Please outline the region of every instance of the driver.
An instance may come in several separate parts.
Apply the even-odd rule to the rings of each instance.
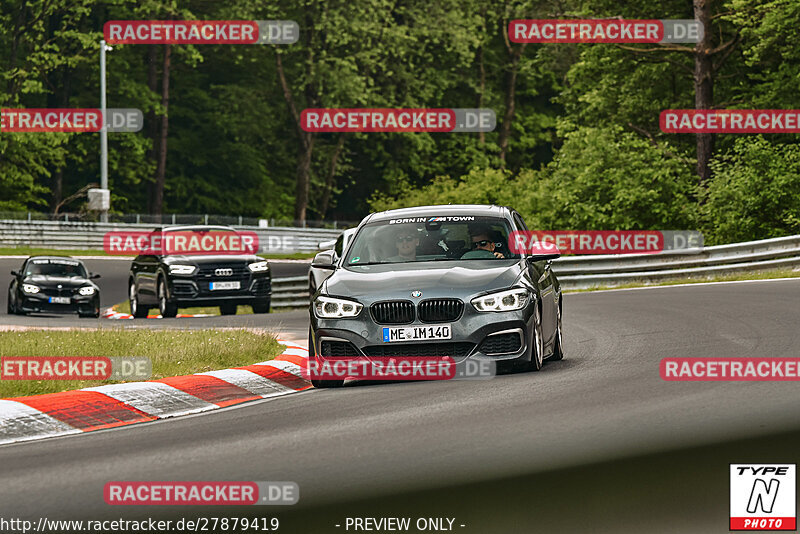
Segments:
[[[497,258],[503,259],[506,257],[499,251],[495,250],[496,248],[495,242],[490,237],[491,231],[489,227],[485,225],[469,227],[469,231],[472,245],[471,246],[471,250],[485,250],[492,253]]]
[[[417,230],[411,226],[401,226],[399,230],[395,235],[394,244],[397,250],[398,254],[387,259],[387,261],[394,262],[416,261],[416,254],[420,241]]]

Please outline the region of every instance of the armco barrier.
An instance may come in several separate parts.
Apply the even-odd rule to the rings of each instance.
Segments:
[[[272,280],[272,296],[271,304],[272,308],[294,308],[307,307],[309,303],[308,280],[308,276],[296,276],[298,277],[277,278]]]
[[[697,249],[692,253],[671,252],[655,254],[585,256],[564,257],[554,261],[553,269],[565,289],[583,289],[598,286],[612,286],[638,282],[659,282],[682,278],[703,278],[720,275],[800,267],[800,235],[763,240],[707,247]]]
[[[150,224],[101,223],[47,221],[0,220],[0,247],[32,247],[66,249],[103,250],[103,236],[110,231],[150,231],[158,226]],[[261,252],[272,253],[280,253],[313,252],[317,251],[319,242],[335,239],[343,230],[282,227],[233,226],[234,228],[252,231],[258,235]]]

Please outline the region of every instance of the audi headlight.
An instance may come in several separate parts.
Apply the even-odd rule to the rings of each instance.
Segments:
[[[184,275],[189,275],[193,274],[197,269],[197,267],[193,265],[188,265],[176,264],[169,266],[169,274]]]
[[[261,261],[257,262],[248,264],[248,268],[252,273],[259,272],[263,272],[269,270],[269,265],[267,261]]]
[[[25,293],[34,294],[40,292],[40,288],[38,286],[31,284],[24,284],[23,283],[22,288]]]
[[[521,309],[526,306],[531,296],[527,288],[516,288],[515,289],[507,290],[475,298],[470,301],[478,312],[491,312],[512,311]]]
[[[91,286],[84,286],[86,287],[81,287],[79,290],[79,294],[85,296],[93,295],[95,292],[95,288]]]
[[[319,296],[314,302],[315,313],[318,318],[337,318],[354,317],[358,315],[363,307],[363,305],[353,301],[335,298]]]

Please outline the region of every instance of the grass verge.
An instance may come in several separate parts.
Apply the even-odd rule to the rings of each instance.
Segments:
[[[756,272],[751,272],[710,277],[687,278],[683,278],[655,283],[647,283],[643,282],[609,286],[602,285],[584,289],[575,289],[565,290],[564,293],[572,293],[644,287],[654,287],[698,283],[753,280],[760,280],[780,278],[800,278],[800,270],[785,269]]]
[[[67,256],[104,256],[131,259],[135,256],[123,256],[107,254],[104,250],[72,250],[30,247],[21,247],[17,248],[11,247],[0,247],[0,256],[21,256],[44,255]],[[303,252],[288,254],[257,254],[264,259],[310,259],[314,257],[315,253],[304,253]]]
[[[204,315],[220,315],[219,307],[213,306],[215,307],[203,307],[181,308],[178,311],[179,314]],[[124,301],[111,307],[113,311],[120,313],[130,314],[130,305],[129,301]],[[237,308],[237,314],[253,314],[252,306],[246,305],[239,305]],[[148,315],[157,315],[161,312],[156,308],[151,308],[148,313]]]
[[[0,357],[9,356],[124,356],[148,357],[152,360],[153,380],[168,377],[243,366],[270,360],[281,353],[284,347],[275,340],[274,336],[243,329],[221,330],[210,329],[196,330],[119,329],[79,330],[50,330],[6,331],[0,332]],[[70,381],[48,380],[36,381],[0,380],[0,398],[52,393],[119,382],[107,381]]]

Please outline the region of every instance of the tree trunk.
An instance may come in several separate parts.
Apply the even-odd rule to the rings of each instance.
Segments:
[[[482,44],[478,51],[479,59],[479,89],[478,108],[482,109],[484,104],[485,84],[486,80],[484,60],[484,45]],[[481,131],[479,134],[479,142],[481,146],[485,146],[485,132]]]
[[[300,154],[296,174],[296,199],[294,219],[297,221],[304,221],[306,218],[310,186],[310,169],[315,137],[312,133],[307,133]]]
[[[694,10],[695,18],[704,26],[704,37],[695,47],[694,83],[695,87],[695,109],[711,109],[713,105],[713,66],[711,53],[712,47],[712,37],[710,0],[694,0]],[[709,133],[697,133],[696,137],[697,143],[696,153],[697,159],[697,172],[701,186],[706,187],[711,175],[709,164],[713,153],[714,135]]]
[[[501,167],[505,167],[511,127],[515,113],[515,99],[516,81],[518,73],[520,58],[524,49],[525,43],[511,52],[511,58],[510,69],[507,76],[507,80],[505,100],[505,111],[498,138],[498,145],[500,149],[500,153]]]
[[[335,176],[339,157],[345,144],[346,133],[342,132],[339,136],[334,152],[332,156],[331,163],[321,202],[319,208],[319,220],[324,220],[332,194],[332,191],[336,182]]]
[[[151,109],[147,114],[147,136],[151,143],[146,155],[147,161],[153,161],[157,167],[159,159],[158,156],[158,124],[155,109]],[[148,87],[152,94],[158,94],[158,67],[157,65],[159,46],[152,44],[148,45],[147,56],[148,69],[147,80]],[[147,204],[146,209],[148,213],[154,213],[154,205],[156,189],[155,181],[147,180]]]
[[[163,202],[165,182],[167,151],[168,121],[169,87],[171,55],[171,45],[167,44],[164,47],[164,52],[162,86],[162,101],[163,113],[160,132],[158,150],[158,163],[156,171],[155,184],[155,191],[153,207],[153,214],[160,215],[163,213]]]
[[[296,189],[294,219],[303,222],[306,218],[310,185],[310,172],[315,134],[310,132],[305,132],[302,128],[300,115],[295,104],[293,95],[286,78],[280,54],[276,52],[276,65],[279,80],[286,103],[295,125],[300,142],[298,162],[296,173]]]

